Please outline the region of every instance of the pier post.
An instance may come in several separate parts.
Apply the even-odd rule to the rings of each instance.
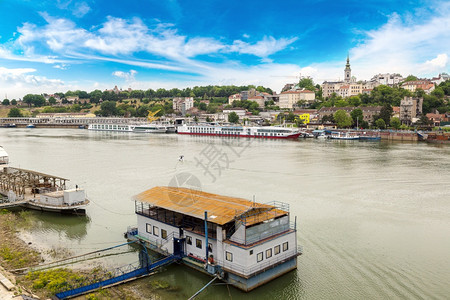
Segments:
[[[205,211],[205,223],[204,221],[205,227],[205,240],[206,246],[205,244],[206,254],[206,262],[208,262],[208,233],[207,218],[208,218],[207,215],[207,211]]]

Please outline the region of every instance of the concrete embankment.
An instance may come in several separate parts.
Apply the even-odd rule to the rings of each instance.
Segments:
[[[413,132],[391,131],[393,132],[386,131],[388,132],[380,132],[380,136],[382,140],[397,141],[419,141],[417,133]]]

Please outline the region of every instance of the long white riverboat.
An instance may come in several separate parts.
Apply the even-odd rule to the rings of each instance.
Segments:
[[[89,124],[88,130],[103,131],[129,132],[142,133],[175,133],[175,126],[169,124],[151,123],[149,124]]]
[[[294,128],[272,126],[260,127],[238,126],[226,126],[206,124],[199,124],[191,125],[185,124],[178,127],[176,132],[180,134],[201,135],[212,136],[243,137],[252,138],[261,138],[284,139],[296,139],[301,135],[301,131]]]

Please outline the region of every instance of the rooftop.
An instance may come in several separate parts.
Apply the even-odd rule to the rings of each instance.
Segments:
[[[197,218],[204,219],[204,212],[208,211],[208,221],[219,225],[223,225],[236,219],[240,219],[244,224],[248,226],[278,217],[287,214],[288,212],[277,208],[272,205],[256,203],[245,199],[219,195],[191,189],[176,187],[166,187],[158,186],[143,192],[133,197],[133,200],[150,204],[150,205],[177,212]]]

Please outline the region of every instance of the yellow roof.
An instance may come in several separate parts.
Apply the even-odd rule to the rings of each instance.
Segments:
[[[152,188],[137,195],[132,198],[133,200],[147,203],[154,206],[177,212],[197,218],[204,219],[204,212],[208,211],[208,221],[220,225],[225,224],[240,216],[240,218],[247,226],[271,219],[275,217],[287,214],[287,212],[276,208],[271,205],[257,203],[244,199],[219,195],[186,188],[172,187],[160,187]]]

